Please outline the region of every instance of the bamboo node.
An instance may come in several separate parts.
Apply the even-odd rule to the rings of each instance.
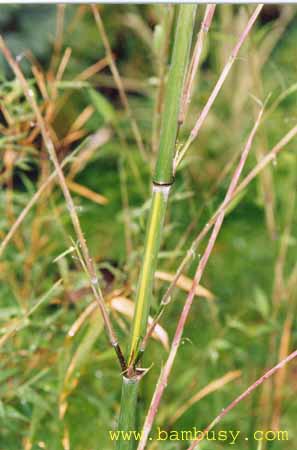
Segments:
[[[153,193],[162,193],[163,196],[166,201],[167,201],[169,194],[171,186],[171,184],[156,184],[154,181],[153,186]]]

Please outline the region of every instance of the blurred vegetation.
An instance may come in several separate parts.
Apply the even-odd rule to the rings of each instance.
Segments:
[[[101,274],[104,291],[121,342],[126,346],[131,319],[127,305],[123,301],[121,310],[114,298],[133,299],[141,259],[150,188],[149,177],[155,154],[152,150],[152,127],[160,65],[160,42],[166,17],[173,7],[157,5],[105,5],[100,8],[114,57],[121,76],[133,115],[137,121],[145,145],[145,158],[140,152],[105,56],[104,48],[90,8],[86,6],[7,6],[1,6],[0,31],[23,68],[47,121],[61,161],[91,134],[100,142],[89,153],[83,148],[65,168],[86,238]],[[54,183],[47,188],[13,237],[0,260],[0,368],[0,450],[34,449],[97,450],[112,448],[107,431],[115,427],[120,397],[120,375],[114,355],[107,342],[99,313],[89,306],[92,301],[85,276],[73,250],[72,231],[65,203],[58,185]],[[228,215],[203,279],[203,285],[215,295],[215,300],[200,298],[195,301],[183,342],[158,417],[158,426],[179,429],[202,428],[231,400],[278,360],[285,336],[289,340],[287,352],[296,345],[296,238],[297,224],[294,200],[296,188],[296,143],[294,139],[267,170],[248,187]],[[170,273],[174,272],[194,237],[222,201],[230,180],[230,172],[255,120],[258,100],[264,101],[270,95],[264,118],[246,167],[245,174],[296,123],[297,61],[296,57],[297,19],[295,5],[265,6],[257,24],[216,101],[199,136],[178,173],[171,198],[158,269]],[[3,58],[1,64],[1,170],[0,235],[2,240],[32,196],[52,172],[34,116]],[[263,443],[263,448],[295,450],[294,435],[297,417],[296,398],[296,362],[291,362],[281,387],[281,408],[277,411],[276,381],[269,382],[227,416],[221,429],[241,430],[245,436],[257,429],[271,429],[272,424],[289,431],[290,441]],[[252,9],[248,6],[219,5],[208,36],[194,97],[187,120],[181,131],[180,141],[187,137]],[[153,366],[143,382],[141,398],[144,414],[149,403],[159,371],[168,351],[158,340],[151,340],[145,363]],[[176,410],[210,382],[233,370],[242,371],[239,378],[191,406],[174,424],[168,425]],[[176,289],[174,299],[160,324],[171,337],[185,297],[184,291]],[[156,279],[154,309],[168,284]],[[162,442],[162,449],[186,449],[186,443]],[[203,442],[202,450],[217,450],[227,444]],[[198,251],[186,275],[192,277],[199,258]],[[253,450],[255,443],[241,440],[239,448]],[[99,62],[98,67],[89,75],[83,71]],[[197,31],[204,10],[202,6],[198,10]],[[65,69],[60,68],[64,57]]]

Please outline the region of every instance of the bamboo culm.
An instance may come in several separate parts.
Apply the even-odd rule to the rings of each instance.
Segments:
[[[171,62],[165,94],[165,101],[161,131],[160,142],[155,171],[153,178],[153,188],[151,206],[148,221],[144,249],[144,255],[137,289],[134,318],[131,337],[129,360],[128,365],[131,366],[139,357],[138,353],[140,343],[144,336],[146,331],[152,294],[153,281],[164,223],[169,193],[174,180],[173,175],[173,165],[176,147],[176,141],[179,125],[179,114],[186,71],[188,66],[196,8],[196,5],[180,5]]]
[[[134,317],[131,334],[128,363],[128,368],[123,377],[121,408],[118,428],[120,432],[135,430],[135,422],[137,407],[137,396],[138,386],[143,374],[136,366],[141,359],[140,344],[146,332],[152,295],[153,283],[161,241],[170,189],[174,181],[173,172],[173,165],[176,148],[176,143],[179,127],[179,115],[185,78],[188,67],[196,9],[196,5],[179,5],[174,43],[165,94],[164,110],[162,116],[162,122],[159,147],[153,181],[152,197],[147,225],[142,266],[140,272],[137,288]],[[116,450],[133,450],[135,446],[134,440],[119,440],[116,445]]]

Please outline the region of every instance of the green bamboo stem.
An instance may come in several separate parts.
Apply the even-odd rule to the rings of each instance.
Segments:
[[[121,400],[121,409],[119,421],[119,431],[127,432],[135,430],[136,424],[136,417],[135,412],[137,408],[137,398],[139,383],[138,377],[128,378],[124,376],[123,378]],[[133,437],[127,441],[121,438],[117,443],[117,450],[133,450],[135,447],[135,441]]]
[[[179,125],[178,120],[186,71],[188,66],[196,8],[196,5],[180,5],[171,63],[165,94],[165,101],[159,149],[153,181],[153,189],[151,207],[147,225],[143,262],[138,283],[136,298],[136,303],[131,338],[129,360],[130,366],[138,356],[139,345],[146,332],[148,317],[151,301],[154,276],[163,228],[169,192],[173,181],[173,165],[176,141]]]
[[[160,143],[154,178],[154,182],[161,184],[172,184],[173,180],[173,160],[175,152],[175,147],[179,124],[179,116],[184,82],[189,61],[190,47],[191,47],[196,5],[179,5],[179,15],[176,30],[170,69],[165,94],[165,101],[161,131]]]
[[[186,71],[188,67],[196,9],[196,5],[182,5],[178,7],[178,16],[170,69],[165,94],[165,101],[161,131],[160,142],[155,171],[153,178],[153,190],[145,240],[143,261],[138,282],[133,323],[132,327],[129,356],[129,367],[123,378],[121,409],[118,431],[130,431],[135,429],[135,421],[137,406],[137,393],[139,382],[142,376],[136,368],[136,364],[139,359],[139,346],[146,332],[151,301],[154,277],[163,229],[170,188],[173,183],[173,165],[176,148],[176,142],[179,126],[178,120]],[[131,441],[118,440],[115,450],[132,450],[135,442]]]
[[[150,306],[151,302],[153,281],[156,268],[158,254],[160,246],[161,236],[163,228],[170,185],[160,186],[154,184],[150,210],[144,247],[144,252],[143,261],[138,284],[135,311],[131,336],[130,352],[128,365],[132,365],[138,357],[139,345],[144,336],[146,331]]]

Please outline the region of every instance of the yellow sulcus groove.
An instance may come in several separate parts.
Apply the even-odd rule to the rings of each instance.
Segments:
[[[142,321],[145,316],[144,309],[147,302],[146,300],[148,295],[152,293],[147,291],[149,288],[151,292],[151,283],[150,277],[152,272],[151,267],[155,254],[154,248],[158,239],[157,233],[158,235],[160,224],[160,215],[163,201],[164,201],[162,192],[154,192],[152,209],[149,228],[146,245],[141,276],[137,294],[136,309],[134,321],[133,333],[131,341],[130,362],[136,355],[137,349],[141,335]]]

